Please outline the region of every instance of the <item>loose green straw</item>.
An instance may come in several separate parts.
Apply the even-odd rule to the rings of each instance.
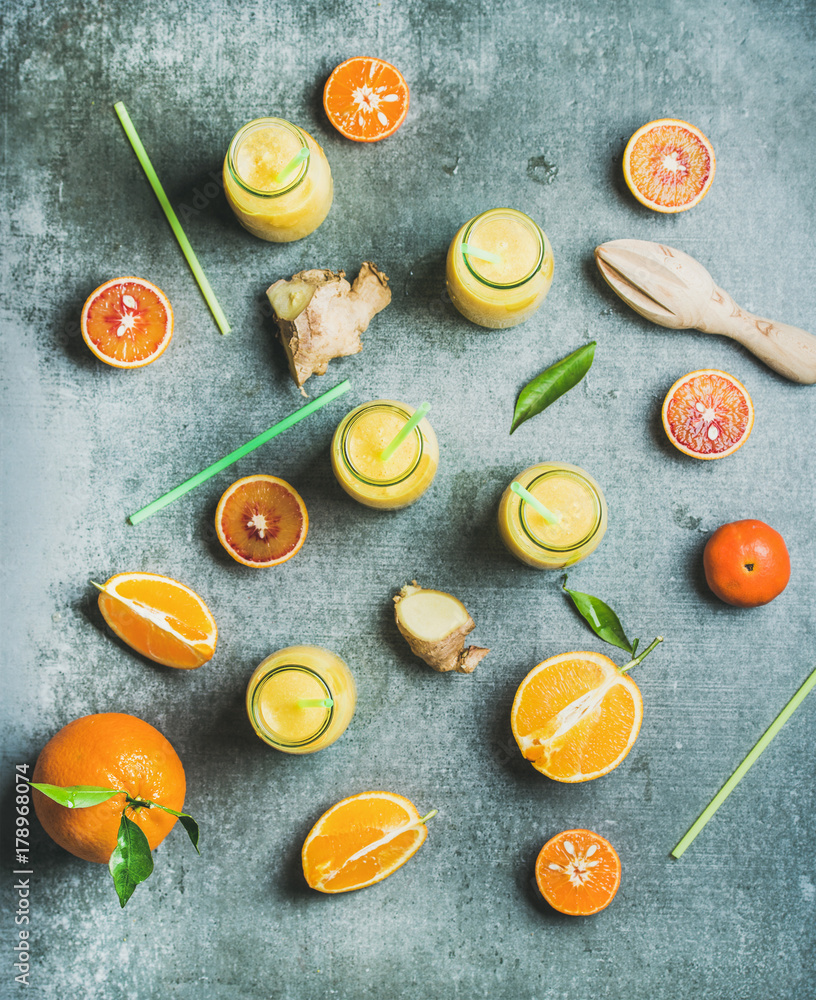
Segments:
[[[279,173],[275,178],[276,183],[284,183],[294,172],[298,168],[302,162],[308,158],[310,154],[308,148],[302,147],[299,151]]]
[[[379,457],[382,462],[388,461],[391,458],[398,448],[408,437],[430,409],[430,403],[424,401],[403,427],[381,453]]]
[[[816,668],[809,676],[765,732],[747,756],[705,809],[690,829],[670,853],[676,858],[680,858],[701,831],[781,729],[796,709],[816,684]]]
[[[125,105],[120,101],[113,106],[138,159],[175,235],[206,301],[222,334],[230,334],[231,327],[208,281],[169,201],[154,168],[134,126]]]
[[[513,481],[510,486],[511,491],[520,497],[524,502],[528,504],[542,516],[547,523],[554,524],[560,522],[560,514],[556,512],[551,511],[546,507],[536,498],[517,482]]]
[[[463,254],[487,261],[496,264],[501,264],[501,256],[466,243],[462,243],[461,247]]]
[[[259,435],[133,514],[128,519],[131,524],[135,525],[155,513],[278,435],[287,430],[314,412],[345,393],[350,389],[350,381],[344,380],[332,389],[312,400]]]
[[[333,698],[324,698],[322,699],[301,699],[297,700],[296,704],[298,708],[319,707],[331,708],[334,704]]]

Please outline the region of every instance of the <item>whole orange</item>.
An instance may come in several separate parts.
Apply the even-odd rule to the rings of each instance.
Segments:
[[[704,569],[707,582],[712,591],[723,601],[736,607],[754,607],[766,604],[776,598],[786,587],[790,577],[790,559],[784,539],[777,531],[762,521],[747,519],[725,524],[719,527],[707,542],[704,552]]]
[[[156,801],[176,811],[182,811],[186,788],[184,769],[173,747],[161,733],[147,722],[127,714],[105,713],[82,717],[66,725],[42,749],[35,766],[31,781],[62,786],[83,785],[122,789],[135,799]],[[65,808],[34,789],[33,798],[35,811],[44,829],[54,841],[74,855],[89,861],[107,864],[117,842],[117,835],[126,799],[124,794],[87,808]],[[144,832],[152,850],[161,843],[176,822],[176,818],[158,808],[130,807],[127,814]]]

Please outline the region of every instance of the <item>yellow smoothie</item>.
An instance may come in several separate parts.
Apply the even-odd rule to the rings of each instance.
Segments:
[[[223,166],[224,187],[228,202],[241,224],[254,235],[272,242],[288,242],[301,239],[317,229],[327,216],[333,200],[333,184],[329,164],[321,148],[308,133],[286,121],[276,118],[266,118],[250,122],[237,133],[230,144]],[[279,173],[305,148],[309,155],[290,176],[278,181]]]
[[[387,461],[383,462],[379,457],[385,447],[392,441],[414,413],[414,407],[393,400],[378,400],[356,407],[338,425],[333,438],[331,452],[332,468],[341,487],[358,502],[369,507],[383,509],[398,509],[415,502],[429,487],[436,473],[439,456],[437,438],[427,419],[423,418],[414,430]]]
[[[302,645],[285,648],[266,658],[254,672],[247,687],[246,702],[249,719],[258,736],[270,745],[285,752],[296,754],[312,753],[331,745],[345,731],[354,713],[356,702],[356,687],[352,674],[344,661],[334,654],[319,647]],[[302,701],[323,702],[319,705],[302,705]]]
[[[578,562],[594,551],[604,536],[607,526],[607,508],[605,499],[597,482],[582,469],[565,463],[541,463],[525,470],[514,479],[559,519],[552,524],[508,487],[501,498],[498,515],[498,526],[504,544],[516,558],[537,569],[561,569]]]
[[[531,218],[514,209],[493,209],[472,219],[459,230],[450,245],[447,258],[447,290],[452,302],[462,315],[478,325],[494,329],[512,327],[528,319],[540,306],[549,291],[553,274],[553,255],[551,246],[546,236]],[[480,259],[474,254],[464,253],[462,245],[477,248],[498,257],[498,261]]]

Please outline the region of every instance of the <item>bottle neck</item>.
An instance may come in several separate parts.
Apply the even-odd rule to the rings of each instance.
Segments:
[[[419,425],[386,463],[378,461],[378,454],[402,428],[413,414],[394,404],[375,403],[360,408],[352,414],[342,434],[340,442],[340,454],[344,467],[355,480],[365,485],[381,487],[395,486],[407,480],[417,469],[424,453],[424,440]],[[388,427],[388,433],[381,439],[370,431],[377,428],[378,422]]]
[[[299,186],[305,178],[309,170],[311,155],[305,135],[298,127],[283,119],[277,118],[256,119],[242,127],[233,138],[229,146],[227,156],[227,166],[231,180],[242,189],[256,197],[273,199],[289,193]],[[281,169],[304,148],[308,154],[292,176],[285,179],[284,183],[277,187],[267,188],[254,186],[239,170],[241,148],[248,142],[256,141],[262,143],[261,132],[269,132],[270,145],[274,142],[275,135],[291,147],[291,156],[284,158],[286,162],[281,163]]]
[[[297,702],[301,699],[327,699],[334,702],[334,696],[325,679],[311,668],[298,664],[284,664],[273,668],[258,680],[251,697],[250,712],[253,725],[267,743],[284,750],[302,749],[316,742],[328,730],[334,716],[336,704],[326,707],[298,707]]]
[[[572,498],[568,505],[555,503],[550,499],[537,497],[545,505],[559,515],[559,521],[550,526],[526,504],[519,499],[517,517],[522,534],[539,549],[566,555],[580,549],[589,543],[599,530],[602,520],[602,507],[600,495],[595,487],[586,477],[567,469],[555,469],[536,475],[524,488],[535,495],[536,487],[556,484],[557,480],[568,480],[572,486]]]

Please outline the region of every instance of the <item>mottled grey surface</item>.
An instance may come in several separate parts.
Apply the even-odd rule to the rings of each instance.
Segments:
[[[816,701],[811,697],[680,862],[668,857],[673,845],[814,666],[814,447],[816,389],[789,384],[725,339],[657,329],[628,311],[597,277],[591,249],[608,238],[654,238],[694,254],[747,309],[814,329],[816,13],[812,2],[637,2],[500,0],[409,2],[6,2],[3,44],[3,554],[4,912],[11,913],[11,771],[75,716],[117,710],[143,716],[170,737],[188,770],[188,807],[204,828],[201,860],[178,830],[156,851],[156,872],[120,912],[107,871],[68,856],[33,825],[32,988],[13,983],[10,920],[4,919],[0,996],[48,998],[462,998],[797,998],[816,994],[813,747]],[[632,755],[611,775],[583,786],[560,786],[536,774],[514,748],[507,718],[517,682],[541,659],[573,648],[616,652],[595,639],[558,592],[558,577],[529,570],[503,552],[495,527],[496,500],[514,472],[545,458],[583,465],[603,484],[611,514],[605,543],[570,577],[575,587],[607,598],[633,634],[667,641],[636,673],[646,702],[643,729]],[[334,364],[313,394],[349,376],[354,391],[295,430],[135,529],[124,516],[301,404],[261,304],[269,281],[313,264],[354,270],[370,257],[393,278],[394,304],[371,325],[362,355]],[[306,127],[325,148],[335,177],[336,202],[324,227],[301,244],[264,245],[237,226],[215,181],[229,137],[248,119],[277,113]],[[515,331],[486,332],[463,321],[444,297],[443,260],[450,237],[464,220],[497,204],[525,209],[545,227],[556,254],[555,284],[539,314]],[[315,818],[340,796],[383,786],[439,812],[423,851],[383,885],[333,899],[310,892],[299,873],[299,846]],[[430,493],[408,511],[385,515],[356,506],[333,482],[327,452],[333,428],[349,406],[379,396],[430,402],[442,460]],[[331,647],[352,664],[361,694],[350,731],[330,750],[302,760],[273,752],[251,733],[241,701],[252,668],[271,651],[301,640]],[[88,581],[133,568],[180,577],[208,599],[221,629],[216,659],[193,674],[156,667],[134,655],[103,628]],[[281,475],[301,490],[313,521],[307,545],[293,562],[269,572],[241,568],[222,551],[211,526],[216,500],[233,478],[258,471]],[[717,180],[702,206],[670,218],[640,208],[624,187],[619,164],[626,139],[644,122],[667,114],[698,123],[717,149]],[[176,337],[162,360],[142,371],[120,372],[95,361],[78,336],[79,309],[92,288],[118,274],[142,274],[167,291],[176,312]],[[688,370],[710,366],[729,370],[746,383],[758,411],[753,437],[735,456],[712,464],[684,458],[665,441],[658,408],[669,385]],[[732,610],[709,594],[700,569],[703,543],[718,524],[750,515],[772,523],[788,541],[794,574],[786,593],[765,609]],[[542,842],[567,826],[587,826],[611,838],[623,861],[623,883],[611,908],[591,920],[557,916],[535,895],[531,865]],[[478,622],[474,640],[494,649],[472,677],[435,675],[408,653],[389,615],[393,589],[412,578],[459,594]],[[321,86],[335,63],[364,52],[396,62],[411,84],[411,113],[396,136],[370,147],[342,140],[322,114]],[[220,337],[111,108],[124,99],[235,330]],[[597,361],[581,386],[509,438],[514,395],[532,375],[593,337]]]

